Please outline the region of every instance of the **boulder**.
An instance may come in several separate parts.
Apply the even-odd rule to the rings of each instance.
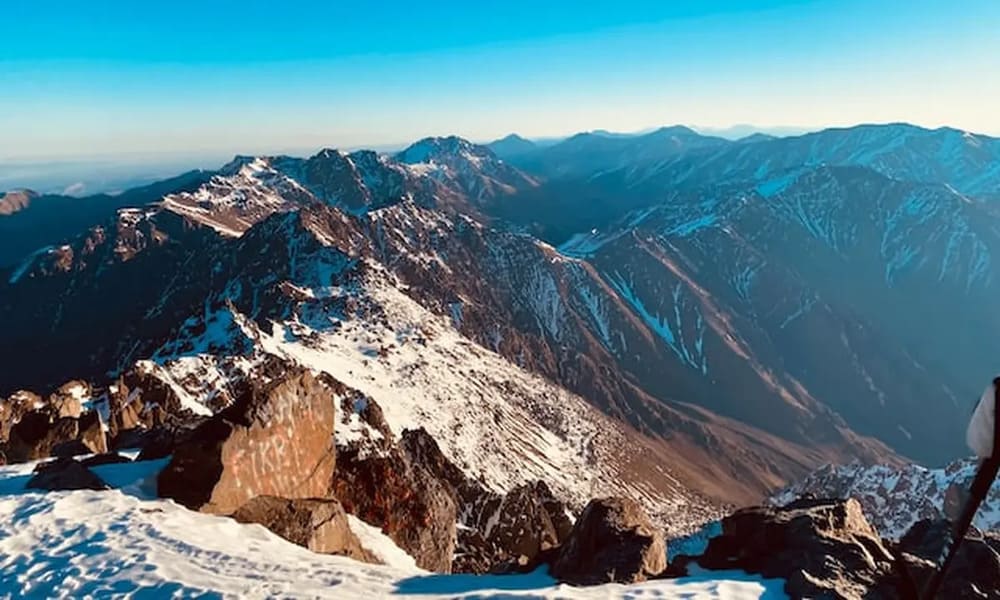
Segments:
[[[1000,538],[994,533],[983,533],[973,530],[963,541],[937,594],[938,598],[963,599],[1000,598]],[[929,520],[917,522],[901,539],[896,549],[904,565],[905,571],[899,583],[900,597],[906,597],[907,590],[922,590],[933,574],[947,549],[951,534],[951,524],[945,519]]]
[[[8,440],[11,428],[20,421],[24,415],[31,411],[39,409],[43,406],[43,402],[40,396],[32,392],[23,390],[14,393],[5,400],[0,397],[0,441],[4,441]]]
[[[60,443],[54,446],[51,451],[51,455],[63,457],[87,454],[105,454],[108,450],[107,439],[102,422],[96,411],[87,411],[77,421],[77,432],[76,439]]]
[[[336,459],[334,443],[334,390],[320,382],[306,370],[294,368],[268,383],[253,382],[228,408],[201,424],[175,448],[170,462],[157,478],[159,496],[172,498],[190,508],[216,514],[231,514],[256,496],[267,495],[290,499],[324,497],[329,490]]]
[[[696,560],[703,568],[725,570],[734,569],[785,580],[785,591],[793,598],[851,598],[896,596],[895,559],[863,514],[861,505],[855,500],[828,500],[807,498],[799,500],[780,508],[760,507],[742,509],[722,520],[722,534],[710,540],[704,554]]]
[[[73,458],[61,458],[51,462],[39,464],[35,470],[35,474],[25,486],[30,489],[39,489],[51,491],[64,490],[80,490],[84,489],[103,490],[111,488],[103,480]]]
[[[318,553],[344,555],[364,562],[379,563],[372,554],[365,550],[349,526],[346,512],[337,500],[327,499],[285,499],[268,496],[257,496],[241,507],[231,516],[240,523],[256,523],[262,525],[280,537]]]
[[[340,500],[347,511],[378,527],[414,559],[421,568],[442,573],[450,572],[455,546],[457,512],[455,500],[450,489],[425,468],[415,463],[398,447],[393,447],[383,456],[362,455],[358,449],[341,450],[332,482],[333,496]]]
[[[101,420],[99,414],[95,411],[88,411],[79,417],[78,426],[78,439],[91,453],[98,454],[103,454],[108,452],[108,447],[107,436],[104,429],[104,425]]]
[[[51,413],[46,410],[33,410],[23,415],[19,422],[11,428],[7,446],[7,454],[9,462],[16,463],[51,457],[54,448],[61,444],[76,441],[78,433],[78,424],[77,419],[66,417],[53,420]]]
[[[648,516],[635,501],[623,498],[593,499],[585,508],[551,567],[550,574],[561,581],[576,585],[588,585],[612,582],[631,583],[644,581],[663,572],[667,565],[666,543],[662,532],[653,526]]]

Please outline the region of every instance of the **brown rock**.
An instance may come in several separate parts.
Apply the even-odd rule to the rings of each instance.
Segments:
[[[9,439],[10,430],[15,424],[19,422],[24,415],[42,405],[42,401],[41,397],[34,393],[26,390],[21,390],[13,394],[4,401],[0,401],[0,441],[5,441]]]
[[[41,489],[50,491],[63,490],[79,490],[83,489],[100,490],[111,489],[106,483],[79,462],[72,458],[61,458],[51,462],[40,464],[35,469],[36,473],[25,486],[30,489]]]
[[[108,452],[107,436],[99,415],[96,411],[88,411],[79,418],[78,425],[78,439],[92,454],[103,454]]]
[[[414,558],[419,567],[444,574],[450,572],[455,545],[456,527],[456,503],[448,487],[425,468],[410,461],[404,452],[395,447],[384,456],[361,457],[357,449],[341,450],[333,480],[333,495],[342,502],[346,510],[371,524],[382,528],[383,532]]]
[[[655,528],[643,510],[634,500],[620,498],[593,499],[584,510],[551,568],[551,574],[561,581],[577,585],[587,585],[611,582],[628,583],[640,582],[660,574],[667,566],[666,544],[662,532]]]
[[[66,417],[53,421],[50,412],[43,410],[35,410],[27,413],[11,429],[7,447],[8,460],[13,463],[17,463],[46,458],[52,455],[53,449],[63,443],[77,441],[78,425],[77,419]]]
[[[91,394],[91,388],[86,382],[80,381],[71,381],[64,384],[49,397],[48,403],[56,417],[64,417],[79,418],[82,412],[81,397],[89,397]]]
[[[937,598],[959,599],[1000,598],[1000,537],[995,533],[982,533],[973,530],[963,541],[937,594]],[[898,586],[901,592],[900,597],[905,597],[907,586],[913,585],[911,589],[922,590],[932,576],[947,548],[951,535],[951,524],[944,519],[928,520],[917,522],[899,542],[897,552],[905,566],[906,574]]]
[[[266,385],[251,385],[229,408],[203,423],[178,445],[169,464],[158,476],[159,496],[172,498],[189,507],[214,514],[231,514],[257,495],[268,495],[291,499],[324,497],[329,490],[336,459],[333,441],[334,421],[334,393],[329,387],[317,381],[307,370],[295,369]]]
[[[697,561],[703,567],[711,569],[738,569],[772,578],[785,579],[785,591],[793,598],[840,598],[881,597],[887,593],[895,596],[895,586],[888,592],[875,591],[885,587],[894,577],[895,559],[864,516],[860,505],[855,499],[841,500],[802,499],[781,508],[757,507],[740,510],[722,520],[722,534],[710,540],[705,552]]]
[[[292,500],[263,495],[252,499],[233,514],[233,518],[242,523],[258,523],[283,538],[317,553],[343,555],[365,562],[379,564],[377,559],[363,547],[349,526],[346,512],[336,499],[300,499]]]

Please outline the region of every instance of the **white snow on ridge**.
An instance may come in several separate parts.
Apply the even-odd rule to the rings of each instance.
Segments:
[[[419,598],[427,600],[505,598],[587,600],[622,598],[707,599],[785,598],[780,580],[765,580],[739,572],[700,572],[689,577],[638,584],[573,587],[558,584],[542,571],[526,575],[497,576],[437,575],[420,570],[379,532],[351,518],[351,525],[367,548],[389,559],[390,565],[369,565],[343,557],[317,554],[282,539],[258,525],[238,523],[232,519],[190,511],[171,501],[144,499],[141,484],[155,474],[165,461],[98,466],[99,474],[114,485],[136,482],[125,490],[33,493],[23,490],[34,463],[0,467],[0,598],[97,597],[148,598],[182,597],[253,598],[315,598],[344,600],[390,598]]]

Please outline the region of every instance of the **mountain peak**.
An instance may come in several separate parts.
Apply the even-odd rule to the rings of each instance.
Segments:
[[[32,201],[40,196],[37,192],[27,189],[15,189],[7,192],[0,197],[0,215],[10,215],[25,209],[29,206]]]
[[[466,154],[481,156],[492,154],[486,147],[476,145],[463,138],[453,135],[443,137],[427,137],[417,141],[398,154],[396,159],[408,164],[432,162],[445,158]]]

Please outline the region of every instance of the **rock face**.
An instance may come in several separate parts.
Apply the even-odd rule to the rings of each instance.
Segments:
[[[445,486],[457,506],[459,524],[452,568],[452,572],[475,573],[530,569],[537,565],[542,554],[558,546],[567,538],[572,525],[565,505],[557,499],[545,483],[540,481],[524,484],[502,494],[485,489],[480,483],[470,479],[444,456],[433,438],[422,428],[403,432],[400,446],[408,461],[423,468]]]
[[[662,573],[667,565],[666,543],[661,532],[654,528],[648,517],[636,502],[621,498],[593,499],[584,510],[551,568],[551,574],[559,580],[576,585],[586,585],[610,582],[630,583],[639,582]]]
[[[974,531],[963,541],[937,594],[937,598],[961,599],[970,598],[1000,598],[1000,538],[994,533],[982,534]],[[950,524],[944,520],[924,520],[917,523],[900,541],[897,551],[909,575],[900,584],[901,591],[911,584],[917,590],[922,590],[929,580],[942,556],[950,538]]]
[[[175,450],[171,461],[158,477],[159,496],[172,498],[189,507],[214,514],[231,514],[257,495],[268,495],[291,499],[324,497],[327,493],[333,474],[336,458],[333,438],[335,402],[333,390],[302,369],[292,369],[282,377],[265,385],[253,384],[228,408],[200,425]]]
[[[39,465],[36,469],[36,473],[25,486],[30,489],[39,489],[51,491],[62,490],[79,490],[83,489],[100,490],[111,489],[104,481],[79,462],[71,458],[60,458],[55,461]]]
[[[380,528],[404,550],[413,557],[420,568],[442,573],[450,573],[455,546],[457,513],[455,500],[449,488],[425,468],[411,460],[400,448],[394,447],[384,456],[363,457],[358,450],[341,451],[332,481],[333,495],[342,502],[347,511]]]
[[[341,504],[337,500],[309,499],[290,500],[269,496],[258,496],[241,507],[231,516],[241,523],[258,523],[281,537],[317,553],[344,555],[364,562],[377,563],[376,559],[362,547],[361,543],[350,529],[346,514]]]
[[[712,539],[698,562],[702,567],[719,570],[738,569],[772,578],[781,578],[786,581],[785,590],[792,598],[861,598],[874,594],[895,596],[895,559],[863,514],[860,504],[855,500],[826,500],[802,499],[781,508],[756,507],[740,510],[722,520],[722,534]]]

